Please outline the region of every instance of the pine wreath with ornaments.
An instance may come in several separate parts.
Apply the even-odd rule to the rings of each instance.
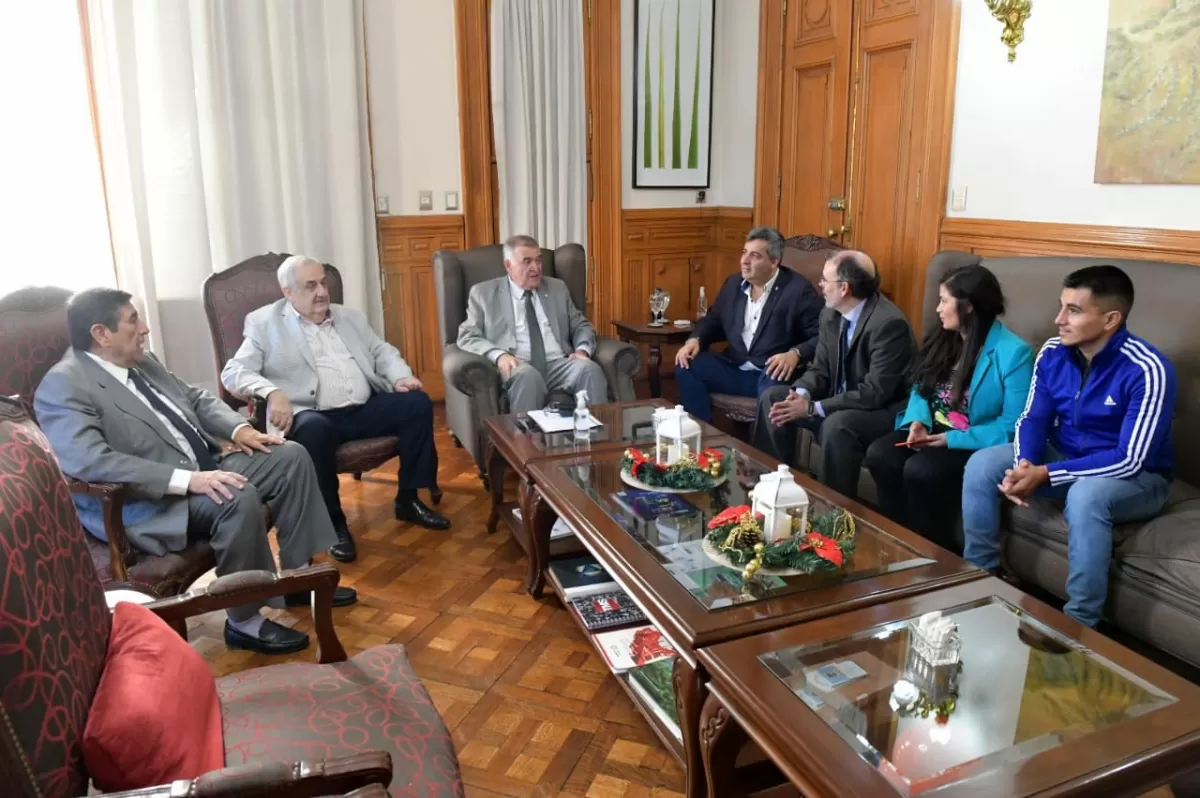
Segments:
[[[623,453],[621,469],[649,487],[689,491],[703,491],[711,489],[719,478],[729,469],[727,459],[722,452],[714,449],[704,449],[695,454],[686,454],[670,465],[657,463],[653,457],[638,449],[630,448]]]
[[[837,509],[813,518],[808,530],[798,530],[791,536],[768,545],[764,540],[762,530],[762,515],[753,513],[748,504],[726,508],[709,522],[706,536],[709,543],[729,559],[732,564],[743,568],[743,578],[752,578],[759,569],[790,569],[806,574],[833,572],[842,568],[854,555],[856,530],[853,517],[844,510]]]

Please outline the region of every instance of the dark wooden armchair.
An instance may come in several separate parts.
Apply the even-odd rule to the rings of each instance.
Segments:
[[[220,394],[223,400],[236,410],[249,405],[249,412],[259,430],[266,430],[266,403],[253,397],[242,397],[229,392],[220,382],[220,372],[242,344],[245,317],[253,310],[280,299],[283,295],[277,280],[277,270],[289,253],[268,253],[250,258],[224,271],[212,274],[203,283],[203,300],[213,347]],[[398,439],[390,436],[360,440],[344,444],[337,449],[337,471],[352,474],[360,480],[362,473],[379,467],[396,455]],[[331,302],[341,304],[343,299],[342,278],[334,266],[325,264],[326,276]],[[434,503],[440,501],[442,493],[436,486],[430,491]]]
[[[122,515],[125,492],[123,486],[110,483],[91,483],[69,480],[72,492],[89,494],[98,498],[103,506],[107,543],[82,532],[99,578],[110,588],[125,587],[161,597],[172,596],[186,589],[200,576],[216,566],[211,546],[206,542],[197,542],[180,551],[159,558],[136,550],[127,541]],[[18,290],[0,299],[0,396],[15,396],[32,415],[34,393],[44,376],[69,347],[65,305],[72,292],[55,287],[33,287]]]
[[[379,646],[348,660],[332,624],[332,597],[340,576],[335,566],[324,564],[277,575],[266,571],[244,572],[216,579],[209,587],[145,605],[173,626],[199,614],[295,591],[312,591],[318,664],[296,662],[238,672],[215,681],[222,712],[225,767],[187,783],[168,784],[119,794],[132,797],[200,795],[248,798],[338,795],[393,781],[393,767],[399,795],[462,796],[462,780],[450,734],[423,685],[412,671],[402,646]],[[18,401],[0,398],[0,573],[6,578],[0,595],[0,715],[0,770],[6,777],[3,794],[63,798],[86,795],[89,779],[82,752],[83,736],[107,655],[112,619],[85,544],[68,488],[46,439]]]

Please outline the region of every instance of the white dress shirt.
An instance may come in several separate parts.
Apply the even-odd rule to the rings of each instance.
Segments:
[[[842,352],[848,353],[849,346],[853,339],[856,326],[865,306],[865,301],[861,301],[854,308],[846,312],[843,317],[848,323],[844,339],[841,343]],[[814,411],[821,417],[826,417],[820,400],[814,404]],[[809,396],[807,390],[800,388],[794,388],[795,393],[804,396]],[[845,379],[844,374],[842,382],[837,388],[836,393],[842,393],[845,389]],[[836,364],[833,365],[836,372]]]
[[[526,362],[531,359],[531,347],[524,301],[525,289],[520,288],[509,278],[508,283],[512,300],[515,323],[515,357]],[[558,341],[538,294],[535,289],[532,299],[542,336],[546,361],[551,362],[565,356],[561,345]],[[505,352],[499,349],[489,354],[495,363]]]
[[[371,396],[371,388],[366,376],[352,356],[342,337],[335,326],[331,315],[318,325],[300,314],[289,304],[289,310],[296,315],[314,359],[318,381],[316,404],[318,411],[365,404]]]
[[[779,271],[777,267],[774,275],[766,282],[757,300],[752,298],[752,285],[744,279],[741,285],[741,290],[745,294],[747,304],[745,312],[742,333],[742,338],[745,348],[749,351],[762,315],[767,300],[779,276]],[[760,369],[748,360],[739,367],[745,371],[760,371]]]
[[[198,467],[197,458],[193,449],[183,434],[179,431],[171,420],[154,407],[150,400],[140,392],[129,378],[129,370],[105,360],[91,352],[86,352],[91,358],[115,379],[129,390],[150,409],[177,443],[183,452],[190,452],[192,461],[196,468],[189,470],[176,468],[170,478],[166,492],[171,495],[186,495],[191,476]],[[153,387],[148,380],[146,382],[159,400],[174,411],[184,423],[189,423],[186,416],[173,401]],[[232,434],[236,434],[237,430],[249,424],[242,424],[235,428]],[[203,437],[203,433],[197,430],[198,436]]]

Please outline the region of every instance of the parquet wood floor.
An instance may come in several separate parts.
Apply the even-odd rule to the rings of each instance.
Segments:
[[[489,537],[485,529],[490,503],[466,451],[453,446],[439,405],[436,435],[440,461],[439,482],[445,494],[439,509],[453,521],[450,532],[427,531],[392,519],[392,503],[396,487],[395,461],[357,481],[343,476],[342,500],[359,548],[358,562],[340,565],[343,583],[359,590],[359,604],[334,611],[338,633],[349,655],[385,642],[406,644],[411,661],[453,734],[471,798],[558,796],[577,798],[638,798],[681,795],[682,773],[634,708],[555,597],[533,600],[521,587],[525,564],[520,547],[502,530]],[[217,675],[287,661],[313,661],[313,648],[290,657],[270,657],[226,649],[222,637],[224,613],[214,613],[189,621],[189,638]],[[267,611],[279,622],[311,632],[307,610]]]
[[[551,796],[571,798],[640,798],[680,796],[683,788],[682,773],[613,679],[582,633],[553,596],[534,601],[520,587],[525,566],[522,550],[502,529],[490,537],[485,530],[490,503],[466,451],[453,447],[440,405],[436,411],[439,481],[445,493],[439,509],[453,521],[449,532],[428,531],[395,521],[391,510],[396,487],[395,461],[357,481],[342,477],[342,501],[360,550],[358,562],[341,565],[343,583],[359,590],[359,604],[334,611],[338,634],[349,655],[386,642],[406,644],[411,661],[453,734],[470,798],[525,798]],[[217,612],[189,621],[189,639],[218,675],[288,661],[313,661],[313,649],[288,657],[270,657],[226,649],[222,635],[225,614]],[[284,625],[312,631],[307,610],[267,611]],[[1142,798],[1173,798],[1170,790],[1162,787]]]

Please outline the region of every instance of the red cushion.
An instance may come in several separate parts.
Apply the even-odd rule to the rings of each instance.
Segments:
[[[86,766],[97,787],[104,791],[129,790],[168,783],[177,779],[191,779],[225,766],[221,711],[213,676],[198,653],[153,612],[141,605],[123,602],[116,604],[105,665],[84,731],[83,750]]]

